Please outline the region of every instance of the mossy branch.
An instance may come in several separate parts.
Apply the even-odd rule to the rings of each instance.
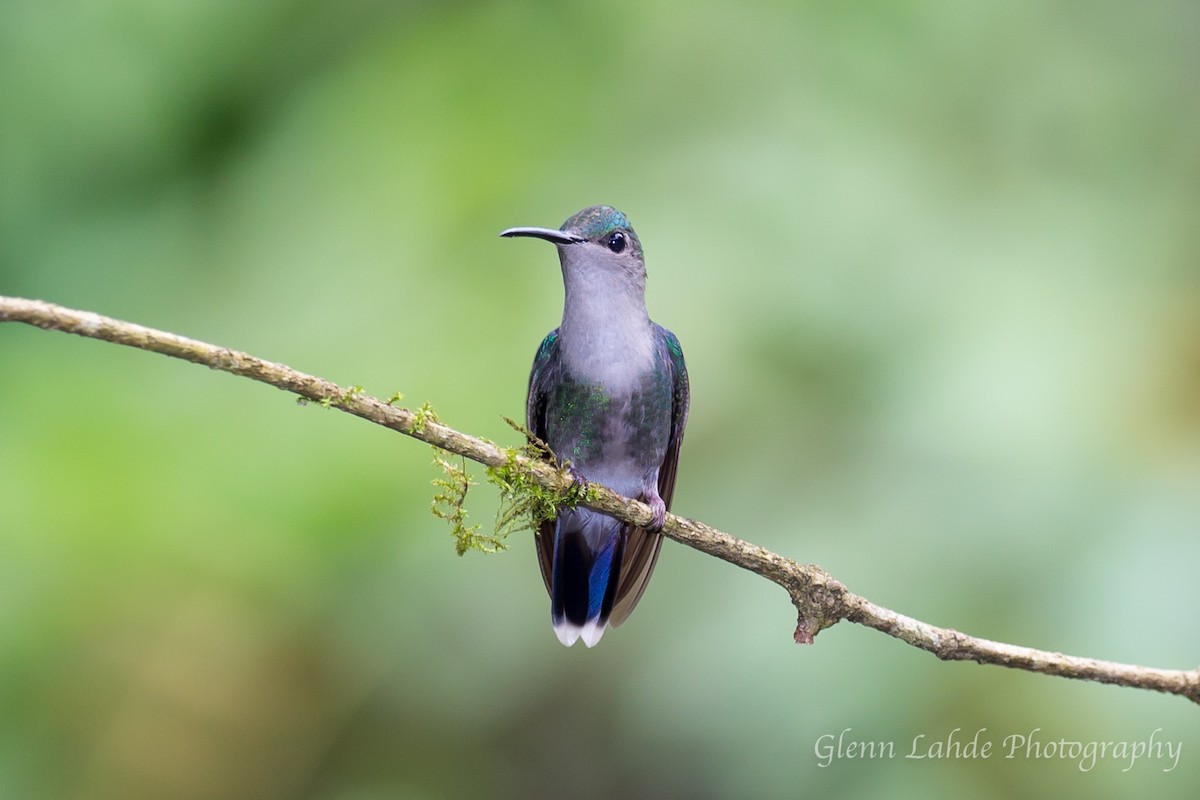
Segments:
[[[304,398],[354,415],[488,467],[489,477],[526,506],[522,513],[547,513],[545,506],[571,500],[639,526],[650,523],[650,508],[592,482],[585,497],[572,492],[573,481],[567,471],[522,449],[506,448],[455,430],[438,421],[427,405],[415,411],[393,405],[400,397],[385,402],[366,395],[359,386],[347,388],[247,354],[111,318],[33,300],[0,296],[0,322],[19,322],[155,352],[263,382]],[[798,612],[794,641],[809,644],[818,632],[842,620],[870,627],[946,660],[970,660],[1029,671],[1176,694],[1200,704],[1200,669],[1176,670],[1147,667],[1070,656],[972,637],[952,629],[934,626],[884,608],[852,592],[817,565],[799,563],[691,519],[669,514],[663,535],[755,573],[783,587]],[[451,465],[446,479],[447,515],[454,517],[469,483],[461,466]],[[463,516],[450,522],[466,528]]]

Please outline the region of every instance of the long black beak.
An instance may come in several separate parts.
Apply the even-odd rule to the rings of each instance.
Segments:
[[[559,245],[578,243],[585,240],[582,237],[558,230],[538,227],[514,227],[500,232],[501,237],[530,237],[543,239]]]

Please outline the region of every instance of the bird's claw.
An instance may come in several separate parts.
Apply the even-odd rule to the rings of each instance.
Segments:
[[[580,496],[586,495],[590,485],[586,477],[573,466],[568,463],[567,472],[572,480],[572,487],[576,487]]]
[[[654,497],[647,502],[652,512],[652,518],[651,522],[646,528],[647,531],[653,533],[661,533],[665,525],[665,519],[667,511],[665,502],[660,497]]]

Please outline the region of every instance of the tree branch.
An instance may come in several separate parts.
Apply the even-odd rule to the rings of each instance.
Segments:
[[[1176,694],[1200,704],[1200,668],[1187,671],[1145,667],[1064,655],[972,637],[952,629],[937,627],[897,613],[853,593],[819,566],[796,562],[691,519],[669,514],[663,533],[670,538],[755,573],[783,587],[799,614],[793,638],[799,643],[812,643],[814,635],[843,619],[875,629],[945,660],[969,660],[1029,671]],[[482,439],[456,431],[422,412],[394,406],[362,393],[254,356],[130,323],[39,301],[0,296],[0,322],[19,322],[151,351],[259,381],[314,401],[318,401],[490,467],[519,469],[541,488],[563,495],[572,481],[552,464],[526,457]],[[645,526],[652,518],[647,505],[621,496],[593,482],[587,497],[579,502],[630,523]]]

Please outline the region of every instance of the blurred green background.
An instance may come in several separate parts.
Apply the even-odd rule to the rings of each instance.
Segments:
[[[495,237],[507,225],[555,225],[585,204],[610,203],[629,213],[647,249],[651,314],[682,338],[694,396],[675,509],[799,560],[817,562],[876,603],[981,636],[1075,654],[1182,669],[1200,663],[1200,224],[1200,9],[1192,2],[1012,2],[644,4],[309,2],[6,2],[0,6],[0,293],[47,299],[248,351],[386,398],[398,389],[465,431],[515,443],[501,415],[520,416],[532,351],[561,314],[561,283],[551,247]],[[430,515],[430,448],[341,414],[301,407],[271,388],[122,347],[0,325],[0,798],[51,798],[850,797],[1193,796],[1200,776],[1198,710],[1182,699],[963,664],[947,664],[867,629],[842,624],[797,648],[787,597],[767,582],[669,541],[638,613],[593,651],[558,645],[528,535],[502,555],[456,557],[445,526]],[[1088,772],[1072,760],[1001,757],[1002,739],[1035,732],[1047,740],[1182,742],[1179,762],[1102,760]],[[913,737],[940,740],[957,727],[996,742],[991,759],[906,761]],[[849,728],[852,739],[896,742],[898,759],[817,761],[817,737]],[[483,486],[468,496],[473,520],[491,521],[495,494]]]

